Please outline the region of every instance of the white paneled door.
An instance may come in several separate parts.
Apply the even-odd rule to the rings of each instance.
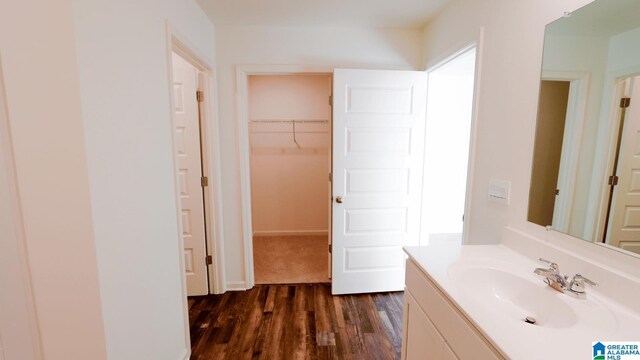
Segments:
[[[173,54],[173,60],[175,123],[174,140],[178,165],[178,173],[182,226],[182,232],[184,244],[184,262],[187,281],[187,290],[188,296],[204,295],[209,294],[207,274],[204,207],[203,198],[199,106],[196,93],[198,89],[198,70],[180,56]]]
[[[404,289],[404,245],[418,245],[420,228],[427,76],[424,72],[408,71],[357,70],[335,69],[334,74],[334,94],[333,166],[332,293],[337,294],[396,291]]]
[[[629,106],[626,110],[623,126],[623,136],[619,154],[620,160],[620,167],[618,171],[619,181],[614,194],[613,210],[610,221],[611,227],[610,239],[607,244],[640,254],[640,77],[634,77],[631,86],[632,92]]]

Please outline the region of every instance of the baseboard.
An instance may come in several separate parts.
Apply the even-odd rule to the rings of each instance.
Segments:
[[[296,230],[292,231],[254,231],[252,236],[312,236],[328,236],[328,230]]]
[[[243,291],[247,290],[245,281],[231,281],[226,283],[226,291]]]

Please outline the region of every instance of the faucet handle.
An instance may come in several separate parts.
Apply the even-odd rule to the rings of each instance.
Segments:
[[[598,286],[598,284],[591,280],[585,277],[578,273],[578,274],[574,275],[573,279],[571,280],[569,289],[574,292],[576,292],[581,293],[585,291],[585,287],[584,285],[585,283],[591,286],[596,287]]]
[[[539,258],[538,260],[542,262],[550,264],[549,265],[551,270],[558,271],[559,268],[557,263],[547,260],[543,258]]]

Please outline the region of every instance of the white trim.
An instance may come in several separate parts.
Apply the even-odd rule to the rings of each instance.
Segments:
[[[585,119],[590,78],[590,73],[586,72],[562,71],[549,71],[543,70],[541,80],[550,81],[558,80],[570,82],[570,86],[566,113],[560,164],[558,177],[557,188],[562,190],[555,203],[552,223],[554,229],[561,232],[568,233],[571,225],[571,217],[575,195],[575,185],[578,169],[580,149],[582,142],[582,136]]]
[[[14,239],[2,239],[1,241],[15,240],[15,252],[8,253],[0,251],[0,263],[7,264],[16,264],[16,266],[9,266],[13,273],[20,278],[22,294],[14,293],[18,300],[23,303],[27,319],[21,317],[17,320],[27,322],[28,334],[24,334],[25,342],[18,344],[6,344],[7,338],[1,339],[6,342],[0,345],[3,357],[6,350],[12,347],[20,346],[20,351],[23,356],[38,360],[44,358],[42,347],[42,341],[38,318],[35,305],[34,292],[26,244],[25,228],[22,216],[22,209],[17,178],[15,161],[12,142],[8,108],[4,85],[1,58],[0,61],[0,144],[1,148],[0,153],[5,156],[0,157],[0,166],[4,167],[7,173],[7,182],[9,194],[9,199],[4,199],[9,205],[13,214],[13,226],[15,234]],[[17,289],[2,289],[2,291],[12,291]],[[13,257],[5,260],[6,256]],[[21,330],[20,335],[24,336]]]
[[[210,180],[209,186],[204,188],[205,200],[205,215],[209,221],[206,221],[207,233],[207,245],[208,253],[213,256],[215,260],[213,266],[208,266],[210,291],[215,294],[220,294],[226,291],[224,287],[225,277],[223,234],[223,221],[221,184],[220,149],[219,130],[216,101],[217,97],[216,88],[212,82],[213,73],[210,69],[208,74],[202,71],[199,76],[199,90],[204,91],[206,99],[203,104],[203,121],[201,125],[203,154],[203,175],[208,176]]]
[[[468,51],[475,48],[475,75],[471,125],[469,137],[469,149],[467,175],[466,189],[464,211],[464,217],[462,235],[462,244],[468,244],[471,220],[469,216],[471,212],[473,189],[473,184],[475,176],[476,166],[475,167],[477,148],[477,135],[478,131],[480,95],[482,75],[482,64],[484,40],[484,27],[480,27],[476,39],[472,41],[463,42],[456,50],[452,50],[449,55],[441,57],[440,60],[431,62],[432,65],[428,66],[426,70],[427,74],[435,70]]]
[[[238,143],[238,148],[240,159],[241,204],[242,216],[244,267],[245,278],[244,287],[251,288],[255,285],[253,257],[253,232],[251,210],[251,187],[249,134],[248,125],[248,76],[253,75],[280,75],[303,74],[333,74],[333,67],[306,65],[236,65],[236,100]],[[238,282],[227,282],[227,289],[231,290],[230,285],[236,286]]]
[[[329,236],[329,230],[302,230],[298,231],[294,230],[293,231],[283,230],[278,231],[254,231],[252,236],[266,236],[264,237],[273,236]]]
[[[191,351],[189,350],[184,350],[182,354],[179,358],[181,360],[190,360],[191,356]]]
[[[184,249],[184,242],[182,236],[182,221],[179,208],[180,200],[179,182],[177,172],[177,163],[173,130],[175,126],[173,83],[173,69],[172,62],[173,52],[178,53],[203,73],[204,87],[206,96],[202,121],[203,128],[202,140],[206,150],[202,160],[204,165],[205,171],[211,180],[209,189],[205,189],[205,211],[207,218],[207,249],[215,258],[213,266],[209,266],[209,283],[214,293],[221,293],[225,291],[224,285],[225,272],[222,237],[222,214],[220,201],[221,197],[220,187],[221,181],[220,172],[218,121],[217,111],[211,109],[214,103],[213,68],[213,62],[196,50],[194,46],[171,25],[167,19],[166,24],[166,59],[168,87],[170,123],[174,185],[174,193],[176,204],[176,219],[178,224],[177,243],[177,253],[181,275],[183,319],[183,327],[187,358],[191,355],[186,278],[183,253]]]
[[[246,285],[246,281],[230,281],[226,283],[226,287],[227,291],[244,291],[249,289]]]
[[[480,98],[482,79],[482,71],[484,48],[484,27],[480,27],[476,43],[475,42],[476,52],[476,59],[474,91],[471,130],[469,148],[469,162],[467,176],[467,192],[465,198],[465,218],[463,224],[462,243],[466,244],[469,240],[471,221],[470,214],[471,214],[476,167],[477,141],[480,116],[479,117]]]
[[[469,50],[474,46],[479,49],[483,43],[484,35],[484,27],[482,26],[478,28],[478,33],[474,36],[450,45],[447,49],[433,59],[425,63],[424,64],[423,69],[428,72],[433,71],[449,62],[463,53]],[[477,61],[475,65],[479,65]]]
[[[590,196],[587,209],[585,222],[584,237],[595,243],[600,243],[603,236],[604,227],[606,222],[606,211],[608,203],[609,186],[607,185],[608,177],[612,170],[613,159],[615,155],[616,137],[616,133],[619,127],[620,119],[620,111],[619,107],[615,106],[615,99],[619,99],[623,93],[623,82],[618,82],[622,79],[618,79],[610,85],[614,88],[610,89],[607,86],[603,91],[603,97],[602,106],[600,110],[600,128],[605,128],[604,135],[598,131],[599,136],[594,154],[594,161],[590,193],[599,194],[598,198],[594,202]],[[595,185],[597,190],[594,190]]]

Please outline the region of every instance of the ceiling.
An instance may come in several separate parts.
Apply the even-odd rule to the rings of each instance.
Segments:
[[[303,0],[197,0],[215,25],[244,25],[273,26],[328,26],[351,27],[402,28],[423,28],[430,18],[436,14],[449,0],[325,0],[321,1]]]

